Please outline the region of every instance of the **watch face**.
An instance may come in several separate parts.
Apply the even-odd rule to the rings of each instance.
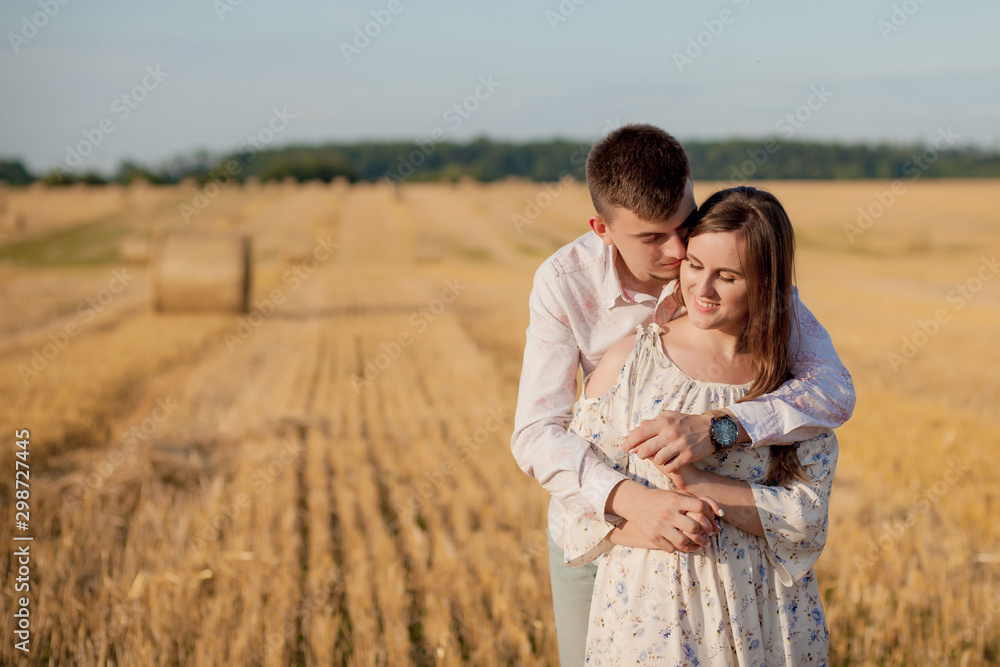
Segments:
[[[718,446],[725,447],[732,446],[737,441],[739,434],[738,428],[733,420],[728,417],[713,419],[711,428],[714,439]]]

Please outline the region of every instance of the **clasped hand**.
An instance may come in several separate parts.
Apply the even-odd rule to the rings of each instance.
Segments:
[[[714,452],[714,447],[707,436],[711,418],[705,415],[693,415],[666,411],[653,419],[644,421],[627,436],[623,444],[624,451],[636,454],[637,458],[649,460],[674,483],[677,489],[658,492],[671,495],[657,497],[655,502],[645,505],[637,527],[658,548],[669,552],[678,551],[688,552],[697,551],[708,543],[708,535],[719,532],[716,517],[720,515],[720,506],[710,497],[701,498],[685,490],[695,483],[700,472],[690,464]]]

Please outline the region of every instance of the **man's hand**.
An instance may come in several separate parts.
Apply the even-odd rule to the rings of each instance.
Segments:
[[[635,528],[656,548],[671,552],[675,551],[693,552],[708,544],[708,535],[719,532],[719,527],[715,520],[720,511],[719,505],[710,498],[700,498],[678,490],[651,489],[631,480],[625,480],[614,489],[608,499],[607,512],[621,516]]]
[[[711,417],[703,414],[686,414],[670,411],[666,411],[657,417],[643,422],[626,436],[623,446],[624,451],[634,453],[641,459],[649,459],[666,472],[674,472],[682,466],[709,456],[716,450],[709,437]]]

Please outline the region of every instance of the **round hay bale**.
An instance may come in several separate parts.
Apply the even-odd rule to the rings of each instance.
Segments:
[[[134,264],[145,264],[149,261],[150,255],[150,243],[149,239],[136,237],[126,237],[118,240],[117,245],[117,251],[119,259],[123,262]]]
[[[251,246],[249,236],[231,234],[191,233],[165,233],[154,240],[152,248],[153,262],[152,280],[153,306],[156,311],[225,311],[248,312],[251,284]]]

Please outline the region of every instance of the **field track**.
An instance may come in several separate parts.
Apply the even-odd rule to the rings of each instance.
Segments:
[[[228,186],[186,224],[179,209],[196,195],[190,188],[0,189],[0,309],[0,406],[5,442],[0,459],[0,498],[14,506],[14,429],[31,430],[31,654],[14,651],[14,621],[8,613],[0,624],[0,663],[104,665],[555,664],[557,657],[547,570],[544,492],[516,468],[509,447],[532,273],[545,256],[587,230],[590,202],[582,185],[511,182],[499,184],[307,185]],[[915,182],[869,224],[858,220],[890,182],[767,184],[787,206],[798,236],[798,280],[804,301],[826,326],[857,384],[859,403],[853,420],[839,432],[841,448],[828,545],[818,568],[837,664],[996,664],[1000,659],[1000,434],[996,416],[1000,281],[986,276],[1000,245],[995,181]],[[191,228],[245,232],[254,240],[253,309],[249,315],[151,312],[149,267],[119,262],[117,240]],[[15,606],[13,548],[4,547],[1,566],[3,609]],[[11,546],[15,528],[11,519],[0,522],[0,543]],[[702,201],[718,184],[700,183],[696,197]]]

